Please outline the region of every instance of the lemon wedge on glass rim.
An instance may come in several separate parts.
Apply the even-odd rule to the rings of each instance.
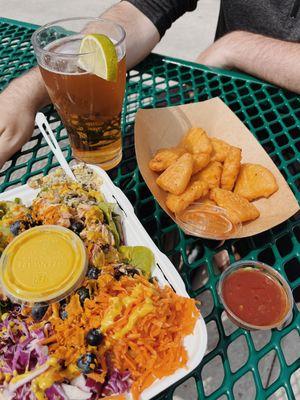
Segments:
[[[116,49],[114,44],[108,36],[101,34],[89,34],[84,36],[81,42],[79,59],[78,63],[81,68],[102,78],[109,81],[117,81],[118,59]]]

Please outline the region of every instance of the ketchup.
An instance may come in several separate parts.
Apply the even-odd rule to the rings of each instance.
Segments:
[[[266,326],[273,325],[281,321],[287,313],[288,307],[288,297],[283,287],[273,278],[267,274],[257,269],[251,268],[245,268],[234,272],[227,276],[224,280],[222,289],[224,301],[227,307],[236,317],[249,324],[257,326]]]

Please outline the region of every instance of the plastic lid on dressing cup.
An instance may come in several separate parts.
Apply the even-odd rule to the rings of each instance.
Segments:
[[[232,221],[228,213],[225,209],[209,204],[199,202],[195,202],[183,211],[175,214],[176,220],[179,226],[188,234],[203,238],[219,240],[225,240],[234,237],[240,230],[242,225],[241,222]]]
[[[87,256],[85,247],[82,241],[75,233],[68,229],[60,226],[48,225],[43,225],[32,228],[18,235],[5,249],[0,258],[0,279],[3,291],[12,301],[21,304],[32,305],[37,302],[45,302],[50,303],[61,300],[67,296],[80,285],[85,276],[87,265]]]

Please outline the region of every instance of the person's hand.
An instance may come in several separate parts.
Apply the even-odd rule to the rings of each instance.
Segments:
[[[0,170],[6,161],[28,141],[33,133],[35,116],[39,109],[50,102],[47,92],[38,69],[34,68],[21,77],[13,81],[0,95]]]
[[[34,120],[36,112],[37,111],[31,103],[26,100],[28,99],[16,90],[11,87],[9,87],[0,94],[0,170],[7,159],[8,159],[26,143],[30,138],[33,132],[34,126]]]
[[[233,62],[234,49],[235,45],[240,42],[240,36],[243,32],[233,32],[224,36],[215,42],[205,50],[197,57],[196,62],[203,64],[208,66],[221,68],[226,69],[230,69],[234,67]]]

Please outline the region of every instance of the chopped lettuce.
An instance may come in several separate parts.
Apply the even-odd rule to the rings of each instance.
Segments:
[[[105,202],[98,202],[98,205],[105,217],[105,219],[109,229],[112,233],[114,237],[117,249],[120,245],[120,236],[116,225],[113,216],[114,204],[109,203]]]
[[[152,252],[149,248],[142,246],[120,246],[119,251],[122,257],[124,262],[126,262],[142,271],[142,272],[146,274],[150,274],[155,261],[154,256]]]
[[[120,242],[119,246],[125,243],[124,233],[123,232],[122,219],[120,215],[113,212],[112,215],[113,220],[115,224],[119,236]]]

